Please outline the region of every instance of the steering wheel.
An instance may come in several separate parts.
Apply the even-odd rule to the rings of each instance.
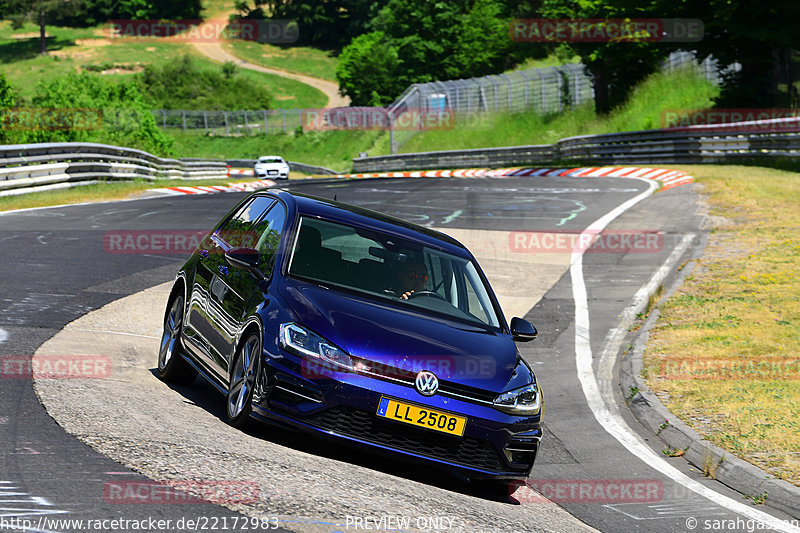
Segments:
[[[420,291],[414,291],[408,295],[408,299],[412,299],[420,296],[435,297],[447,302],[446,298],[435,292],[430,290],[422,290]]]

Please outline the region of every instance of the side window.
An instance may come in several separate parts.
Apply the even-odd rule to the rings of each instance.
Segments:
[[[220,229],[218,233],[221,238],[233,248],[242,247],[252,247],[255,242],[258,238],[258,233],[254,232],[254,224],[273,203],[275,200],[271,197],[259,196],[242,206],[239,211],[232,216]]]
[[[254,234],[258,236],[258,240],[254,247],[259,251],[260,257],[260,270],[265,273],[271,271],[281,235],[285,226],[286,214],[286,210],[284,206],[281,202],[277,202],[257,225]]]

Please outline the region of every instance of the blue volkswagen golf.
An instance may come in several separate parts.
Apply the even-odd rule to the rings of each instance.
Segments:
[[[536,338],[534,326],[517,317],[506,323],[495,296],[474,257],[464,246],[447,235],[369,210],[316,197],[280,191],[254,193],[226,215],[206,237],[179,272],[167,304],[157,372],[164,381],[186,384],[200,374],[226,396],[228,423],[239,428],[253,419],[281,424],[415,461],[432,462],[458,471],[472,478],[525,479],[531,471],[542,435],[543,395],[533,372],[520,356],[515,343]]]

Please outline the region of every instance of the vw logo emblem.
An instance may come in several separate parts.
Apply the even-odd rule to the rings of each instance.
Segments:
[[[417,391],[424,396],[432,396],[437,392],[439,384],[438,379],[431,371],[421,371],[416,375],[415,386]]]

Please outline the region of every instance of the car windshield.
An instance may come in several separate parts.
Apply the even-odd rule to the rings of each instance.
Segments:
[[[283,163],[283,160],[280,158],[268,157],[266,158],[260,158],[258,162],[261,163]]]
[[[472,261],[411,241],[400,239],[395,236],[314,218],[302,217],[289,262],[289,274],[328,286],[337,286],[369,295],[394,300],[424,312],[443,314],[456,319],[498,329],[499,323],[488,290]]]

